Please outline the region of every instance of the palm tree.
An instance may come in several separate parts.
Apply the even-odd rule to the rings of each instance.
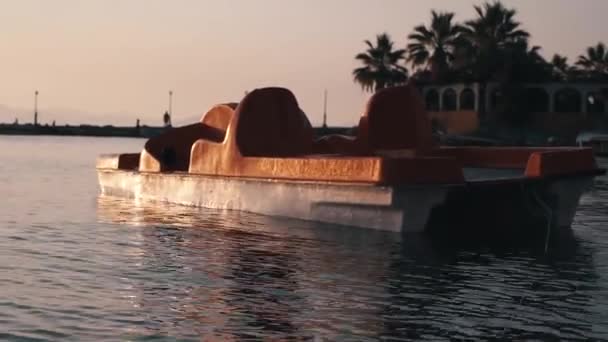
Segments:
[[[483,79],[487,79],[493,76],[492,73],[496,72],[500,68],[503,63],[502,58],[503,52],[519,42],[527,40],[530,36],[528,32],[520,29],[521,23],[515,20],[516,10],[506,8],[499,0],[491,3],[487,2],[480,6],[474,6],[477,17],[466,22],[463,31],[463,36],[469,44],[473,65],[475,66],[477,77]]]
[[[578,60],[576,64],[581,67],[586,71],[593,74],[600,75],[604,75],[608,74],[608,51],[604,43],[600,42],[595,46],[589,47],[586,52],[586,55],[581,55]]]
[[[381,89],[387,86],[392,86],[404,83],[407,79],[407,69],[398,63],[405,58],[406,50],[402,49],[394,50],[394,44],[388,34],[384,33],[377,36],[375,45],[368,40],[364,41],[368,48],[364,53],[360,53],[355,56],[355,59],[361,62],[364,66],[357,68],[353,71],[354,81],[362,86],[363,89],[368,91]]]
[[[560,80],[566,80],[569,76],[571,72],[571,67],[568,63],[568,58],[559,54],[555,54],[551,61],[551,65],[555,76]]]
[[[461,26],[453,23],[454,13],[448,12],[436,12],[434,9],[431,13],[431,22],[429,26],[421,25],[415,27],[413,32],[408,37],[410,42],[407,48],[409,53],[407,60],[411,63],[414,68],[421,68],[427,71],[430,70],[435,80],[442,77],[452,64],[455,58],[455,53],[458,46],[460,33],[462,29]]]
[[[552,65],[543,58],[540,53],[541,47],[537,46],[530,46],[528,40],[520,40],[511,44],[508,49],[504,49],[503,56],[504,65],[497,74],[499,81],[508,82],[539,82],[552,80],[553,72]]]
[[[568,59],[566,56],[558,55],[560,54],[555,54],[552,59],[551,63],[555,70],[565,74],[571,68],[568,64]]]
[[[482,116],[485,111],[485,102],[486,82],[509,74],[504,65],[509,64],[509,50],[523,42],[527,43],[529,33],[520,28],[521,24],[515,20],[516,10],[507,8],[499,1],[487,2],[480,6],[474,6],[477,18],[465,22],[462,35],[467,47],[467,53],[471,77],[480,82],[479,108]]]

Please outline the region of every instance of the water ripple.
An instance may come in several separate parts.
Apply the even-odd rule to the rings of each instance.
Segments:
[[[608,234],[605,228],[608,222],[608,177],[600,178],[593,190],[584,197],[573,230],[556,233],[548,254],[544,254],[544,241],[527,241],[522,245],[497,246],[490,243],[462,243],[417,236],[400,237],[390,234],[232,212],[215,211],[103,197],[99,197],[93,165],[95,156],[103,151],[140,151],[143,140],[30,137],[0,137],[0,158],[13,161],[0,167],[0,185],[11,198],[0,209],[0,341],[71,341],[127,340],[134,341],[265,340],[417,341],[454,340],[608,340]],[[42,144],[62,154],[37,154]]]

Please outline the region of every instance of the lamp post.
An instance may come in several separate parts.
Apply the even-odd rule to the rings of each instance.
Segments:
[[[322,127],[325,128],[327,128],[327,90],[325,90],[324,93],[324,104],[323,119],[323,123]]]
[[[173,92],[171,89],[169,92],[169,114],[172,115],[172,100]]]
[[[38,95],[39,93],[37,89],[35,92],[35,96],[34,113],[34,126],[37,126],[38,124]]]

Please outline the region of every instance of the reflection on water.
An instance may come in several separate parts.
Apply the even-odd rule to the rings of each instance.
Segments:
[[[606,286],[597,287],[599,278],[594,266],[593,249],[568,232],[563,232],[554,239],[550,254],[544,255],[540,240],[537,248],[508,246],[498,249],[480,244],[464,247],[420,236],[404,236],[270,218],[241,213],[202,210],[191,208],[100,197],[98,201],[98,213],[101,220],[114,223],[143,225],[147,263],[158,262],[149,271],[155,273],[171,273],[164,280],[171,279],[168,289],[150,290],[150,284],[143,284],[142,308],[162,326],[158,331],[179,335],[218,336],[223,339],[252,337],[279,338],[292,337],[349,340],[375,339],[379,337],[416,340],[434,340],[438,338],[460,338],[491,337],[509,339],[572,339],[598,338],[606,333],[605,297],[601,308],[596,308]]]
[[[420,235],[406,236],[252,215],[99,197],[94,161],[98,153],[139,151],[144,140],[43,137],[0,137],[0,159],[12,162],[0,164],[0,188],[5,196],[0,211],[0,340],[60,341],[171,340],[315,340],[426,340],[467,339],[606,340],[608,336],[608,197],[608,177],[600,178],[592,191],[584,197],[572,231],[555,234],[548,254],[544,254],[544,241],[525,238],[509,245],[498,241],[445,241]]]

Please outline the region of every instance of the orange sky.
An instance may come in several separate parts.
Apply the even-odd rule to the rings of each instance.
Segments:
[[[254,0],[0,0],[0,122],[12,122],[17,115],[21,122],[31,121],[34,89],[40,90],[40,121],[45,122],[96,123],[133,124],[138,117],[146,124],[157,125],[161,123],[161,115],[168,105],[168,89],[174,90],[174,122],[181,123],[195,118],[215,103],[240,100],[245,90],[268,85],[284,86],[292,89],[314,124],[321,121],[323,88],[329,91],[329,125],[354,125],[368,96],[352,80],[351,71],[356,65],[353,56],[364,48],[362,41],[386,30],[400,46],[405,46],[407,35],[415,25],[427,22],[431,8],[456,11],[458,21],[472,17],[472,5],[481,2],[465,0],[435,1],[385,0],[368,1],[356,0]],[[608,37],[608,26],[604,17],[608,10],[608,0],[510,0],[503,3],[519,10],[519,19],[532,34],[532,43],[542,45],[546,57],[558,52],[574,58],[588,46]]]

